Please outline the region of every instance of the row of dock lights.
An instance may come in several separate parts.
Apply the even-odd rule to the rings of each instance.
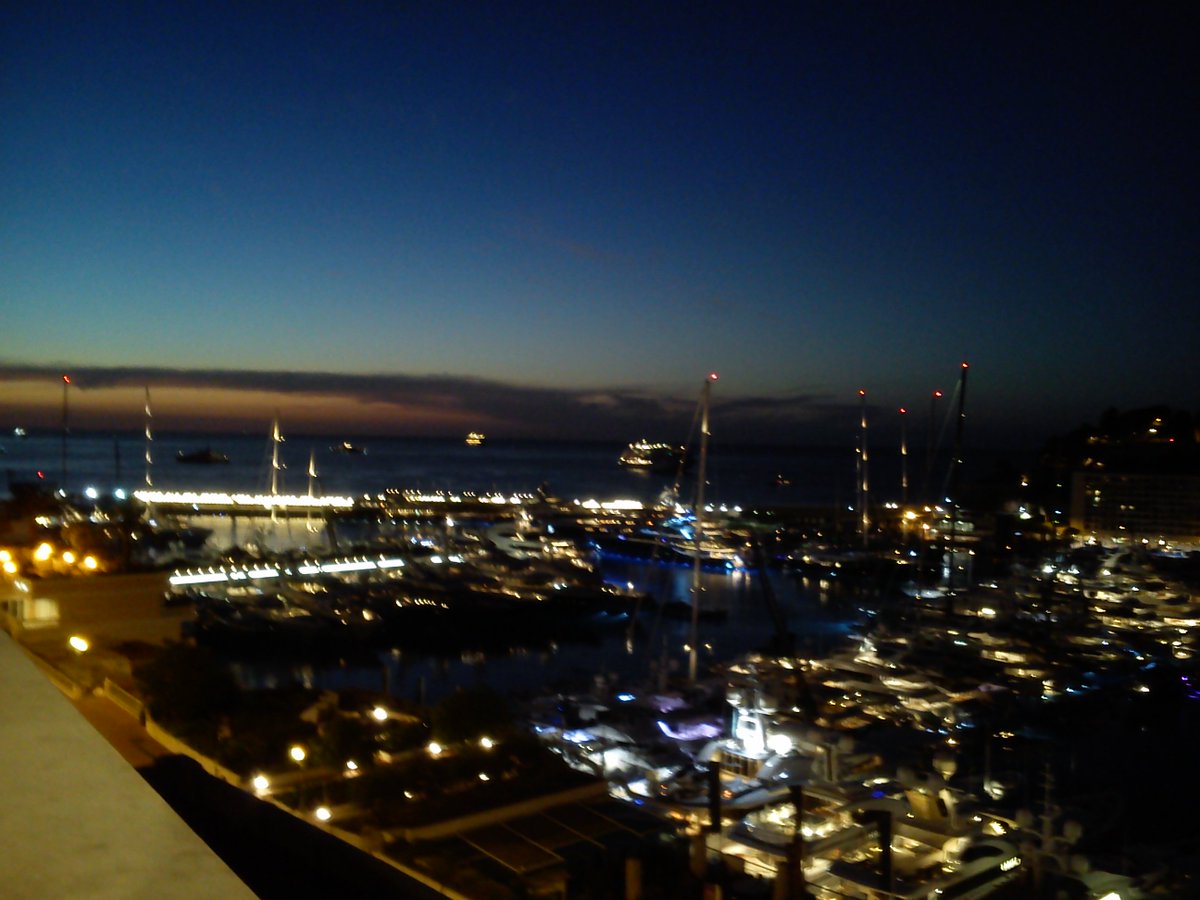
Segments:
[[[500,493],[480,495],[470,491],[460,492],[406,490],[389,489],[386,494],[377,496],[378,501],[385,501],[391,499],[390,495],[397,495],[406,503],[447,504],[477,503],[495,505],[524,505],[541,499],[534,494],[518,493],[507,495]]]
[[[354,498],[340,496],[287,495],[184,491],[180,492],[139,490],[134,492],[134,497],[143,503],[157,505],[174,505],[189,506],[195,509],[203,507],[238,507],[258,509],[287,508],[298,509],[341,509],[354,507]]]
[[[302,564],[294,568],[281,568],[276,566],[240,567],[233,568],[211,567],[201,570],[179,570],[170,576],[169,583],[174,586],[181,586],[219,583],[232,581],[259,580],[275,578],[282,576],[328,574],[400,568],[405,565],[404,560],[397,557],[384,557],[374,560],[359,557],[339,559],[323,563],[314,561]]]

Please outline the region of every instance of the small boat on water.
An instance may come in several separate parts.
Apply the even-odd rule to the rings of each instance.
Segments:
[[[468,433],[465,439],[465,443],[470,446],[482,446],[486,441],[486,437],[484,433],[473,431]]]
[[[642,439],[629,444],[618,458],[618,464],[628,468],[659,473],[673,474],[681,464],[686,462],[687,456],[684,447],[661,442],[652,442]]]
[[[332,445],[330,449],[336,452],[351,454],[366,454],[366,448],[360,445],[356,445],[348,441],[343,441],[337,444]]]
[[[190,452],[179,450],[176,457],[177,462],[187,464],[228,464],[230,460],[227,454],[207,448]]]

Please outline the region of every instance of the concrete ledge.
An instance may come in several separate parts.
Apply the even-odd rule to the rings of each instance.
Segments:
[[[81,715],[7,634],[0,635],[0,682],[5,689],[0,711],[0,829],[5,851],[0,856],[0,880],[5,898],[197,898],[253,898],[253,894]]]

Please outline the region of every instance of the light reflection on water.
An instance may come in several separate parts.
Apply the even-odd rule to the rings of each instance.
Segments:
[[[356,496],[389,488],[442,489],[483,492],[534,492],[542,483],[563,499],[630,497],[652,502],[672,479],[617,465],[622,443],[562,443],[519,441],[490,441],[483,447],[467,447],[461,440],[405,438],[350,439],[367,447],[365,455],[337,452],[330,437],[287,435],[280,452],[283,466],[279,493],[308,493],[308,457],[315,456],[317,493]],[[717,441],[710,447],[705,495],[710,503],[749,506],[768,504],[833,504],[854,496],[856,478],[851,445],[841,448],[744,448]],[[62,435],[39,431],[20,441],[5,440],[5,466],[15,480],[32,480],[41,472],[47,481],[79,494],[89,484],[104,492],[118,486],[131,490],[145,486],[145,440],[141,432],[71,432],[67,446],[65,481]],[[215,490],[262,492],[269,491],[271,451],[266,424],[261,435],[156,433],[152,445],[152,481],[157,490]],[[899,456],[880,446],[873,454],[873,480],[877,491],[890,484],[899,492]],[[228,465],[182,465],[175,460],[177,453],[208,449],[228,454]],[[693,496],[695,475],[681,485],[685,499]]]
[[[592,686],[597,676],[603,676],[610,687],[650,684],[663,659],[672,675],[687,673],[686,646],[690,629],[689,620],[658,616],[649,608],[642,611],[632,644],[627,643],[627,628],[607,626],[594,642],[565,642],[550,645],[438,656],[409,649],[385,650],[368,659],[325,662],[243,660],[234,664],[235,673],[244,688],[263,689],[297,685],[324,690],[358,689],[384,692],[401,699],[434,703],[461,687],[488,686],[510,695],[528,695],[550,690],[581,690]],[[722,621],[702,619],[698,626],[701,665],[727,661],[768,644],[775,631],[756,573],[727,574],[703,572],[700,579],[706,603],[728,612]],[[772,572],[771,586],[797,644],[819,653],[831,649],[844,638],[855,611],[853,604],[805,588],[797,578]],[[629,583],[660,598],[686,599],[690,596],[692,568],[621,561],[604,563],[605,578],[620,584]]]
[[[652,501],[671,480],[617,466],[621,442],[581,444],[491,441],[483,447],[466,447],[461,440],[343,438],[366,447],[367,454],[345,454],[332,449],[340,440],[290,435],[281,450],[286,466],[281,492],[307,493],[306,469],[310,452],[316,456],[317,493],[360,495],[392,487],[532,493],[544,482],[559,497],[632,497]],[[445,659],[408,650],[399,656],[379,655],[372,664],[239,663],[238,673],[248,687],[306,683],[319,688],[361,687],[415,698],[422,689],[431,701],[461,685],[488,683],[510,691],[539,690],[554,684],[587,684],[597,671],[614,674],[622,682],[645,680],[653,662],[665,656],[674,670],[686,669],[687,621],[654,616],[648,609],[641,617],[631,651],[627,649],[625,628],[608,626],[593,641]],[[853,495],[855,475],[851,448],[738,448],[717,440],[710,448],[706,497],[715,504],[829,504]],[[266,423],[260,434],[218,435],[155,433],[153,478],[156,489],[209,489],[259,491],[266,489],[271,451]],[[702,574],[702,608],[714,606],[727,611],[726,620],[700,622],[701,662],[723,661],[765,645],[774,631],[757,574]],[[142,433],[78,433],[70,434],[66,487],[78,492],[86,485],[140,487],[145,477]],[[839,637],[839,623],[852,617],[853,609],[838,609],[837,590],[823,596],[787,576],[772,575],[774,592],[796,639],[828,643]],[[691,601],[691,567],[609,560],[604,563],[605,576],[619,584],[630,583],[660,600]],[[29,479],[40,469],[51,483],[62,478],[62,436],[46,432],[8,443],[6,465],[16,479]],[[191,466],[175,463],[175,454],[207,448],[229,454],[229,465]],[[889,472],[889,456],[881,447],[874,463],[876,484],[899,483]]]

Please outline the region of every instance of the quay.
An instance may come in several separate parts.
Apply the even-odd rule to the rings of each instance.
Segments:
[[[218,841],[234,806],[240,821],[282,815],[287,823],[261,829],[299,842],[328,840],[448,895],[473,896],[472,888],[446,886],[465,872],[547,896],[567,896],[569,819],[590,834],[587,853],[626,852],[654,834],[689,846],[680,870],[691,888],[737,882],[748,897],[789,890],[799,879],[822,897],[869,888],[884,872],[954,891],[962,847],[978,847],[967,876],[993,887],[1042,877],[1062,856],[1024,850],[1030,829],[1019,810],[993,811],[1003,791],[979,794],[978,765],[984,741],[1013,739],[1025,722],[1072,710],[1092,729],[1089,696],[1136,714],[1174,673],[1189,673],[1197,616],[1190,595],[1111,550],[1101,557],[1082,549],[1019,580],[868,598],[852,594],[864,621],[886,612],[894,631],[860,635],[858,646],[811,658],[780,651],[727,664],[676,697],[643,695],[597,683],[586,697],[545,697],[547,717],[531,733],[474,731],[443,742],[431,708],[414,716],[383,679],[373,702],[310,690],[294,710],[280,694],[288,719],[269,726],[241,700],[183,742],[130,689],[136,662],[220,646],[176,643],[203,610],[209,615],[209,634],[259,642],[288,632],[290,654],[341,633],[365,646],[379,619],[399,630],[459,631],[454,606],[497,622],[559,594],[569,571],[590,573],[601,542],[684,551],[700,570],[699,540],[661,541],[687,517],[630,504],[431,492],[397,492],[311,509],[284,508],[275,497],[156,496],[155,509],[186,526],[246,516],[266,535],[267,517],[282,517],[270,530],[314,546],[281,550],[267,541],[250,553],[224,535],[210,544],[211,557],[165,572],[5,579],[5,628],[34,653],[53,682],[174,804],[208,796],[187,819]],[[790,575],[842,582],[850,573],[897,582],[915,569],[893,548],[819,547],[762,514],[723,509],[705,538],[720,536],[711,559],[768,566],[760,541],[773,540],[769,560]],[[991,833],[938,811],[935,799],[974,810]],[[934,761],[938,780],[900,774],[904,757]],[[1121,897],[1137,896],[1131,879],[1096,872],[1088,884],[1120,885]],[[577,582],[569,609],[596,602],[596,582]],[[204,653],[184,653],[188,676],[205,684]],[[325,742],[329,734],[371,735],[369,745]],[[1099,625],[1117,642],[1138,643],[1137,656],[1090,633]],[[379,750],[373,736],[406,731],[402,744]],[[953,543],[973,554],[981,536],[957,531]],[[249,755],[229,754],[232,736],[260,745]],[[1037,636],[1049,620],[1064,640],[1048,643]],[[795,846],[802,822],[820,839]],[[315,519],[316,529],[293,529],[299,516]],[[286,860],[288,846],[275,843],[268,855]],[[555,573],[547,580],[528,579],[531,569]],[[863,827],[861,813],[876,815],[878,826]],[[404,655],[398,643],[370,647]],[[951,787],[958,757],[967,764]],[[675,761],[664,765],[665,737]]]

